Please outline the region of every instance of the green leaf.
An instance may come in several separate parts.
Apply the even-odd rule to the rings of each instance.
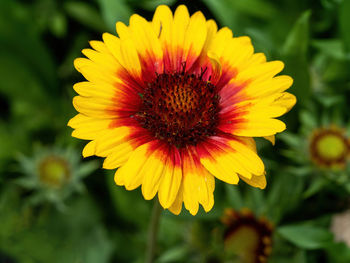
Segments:
[[[70,16],[82,24],[90,28],[99,32],[102,32],[106,30],[106,26],[99,13],[96,9],[89,4],[85,2],[66,2],[64,6],[65,9]]]
[[[266,202],[265,198],[264,193],[265,192],[260,189],[254,188],[248,188],[244,195],[245,205],[254,211],[256,215],[263,214],[266,212]]]
[[[348,59],[350,57],[345,53],[345,49],[344,44],[341,40],[337,39],[316,39],[318,40],[313,40],[310,44],[321,52],[332,58],[340,60]]]
[[[297,96],[298,101],[303,104],[307,104],[306,103],[311,94],[310,76],[308,63],[307,56],[307,51],[309,44],[309,23],[311,12],[309,11],[305,11],[296,22],[291,30],[288,35],[283,48],[283,53],[285,65],[285,73],[289,75],[294,79],[294,83],[292,87],[289,91]]]
[[[100,166],[100,162],[99,162],[96,160],[91,160],[93,161],[88,161],[81,164],[78,169],[77,168],[76,175],[79,177],[84,177],[88,175],[89,175]]]
[[[150,208],[151,202],[144,200],[142,196],[141,191],[133,190],[135,191],[127,191],[123,188],[116,185],[113,179],[113,175],[109,174],[110,175],[106,175],[106,183],[110,193],[111,198],[114,206],[118,214],[124,219],[132,223],[143,226],[146,224],[145,218],[150,215]],[[132,208],[131,210],[130,204],[132,204]]]
[[[238,11],[232,8],[231,3],[233,1],[227,0],[218,1],[216,0],[202,0],[209,8],[214,14],[215,16],[223,26],[230,26],[228,27],[233,28],[235,27],[238,14]]]
[[[300,203],[301,199],[301,194],[304,188],[304,183],[302,177],[297,177],[293,175],[286,173],[281,174],[277,172],[276,177],[272,175],[271,179],[271,185],[268,187],[270,188],[266,199],[265,209],[271,219],[277,224],[289,210],[290,211],[294,208]]]
[[[228,201],[231,207],[237,210],[241,209],[244,205],[241,193],[239,187],[231,186],[233,185],[226,184],[225,187],[226,192]]]
[[[32,75],[41,81],[44,86],[45,84],[46,91],[53,91],[57,86],[55,65],[47,47],[43,43],[28,16],[24,15],[20,16],[15,13],[24,8],[13,1],[3,0],[0,3],[0,50],[9,56],[17,57],[17,59],[21,61],[21,66],[30,69]],[[12,74],[6,77],[17,77],[16,70]],[[26,83],[22,83],[21,87],[23,93],[23,87],[26,87]],[[2,78],[2,71],[0,71],[1,80]],[[3,80],[2,85],[6,86]]]
[[[174,247],[168,250],[161,254],[161,255],[156,261],[156,263],[160,263],[179,262],[184,262],[186,256],[188,252],[188,246],[186,245],[187,246],[182,246]]]
[[[333,243],[326,247],[325,249],[327,252],[328,258],[328,262],[337,263],[346,263],[350,262],[350,249],[345,243],[341,242],[337,243]]]
[[[263,19],[272,19],[277,12],[276,8],[270,2],[262,0],[234,0],[236,1],[224,0],[220,1],[214,0],[202,0],[216,15],[222,24],[228,26],[233,27],[235,23],[236,17],[237,15],[241,14]]]
[[[285,132],[281,134],[278,134],[278,138],[282,140],[286,143],[291,147],[298,147],[302,146],[300,137],[297,135],[292,133],[286,132]]]
[[[175,0],[146,0],[141,2],[141,6],[145,9],[150,11],[154,11],[155,10],[157,6],[162,5],[166,5],[170,6],[174,4],[177,1]],[[139,2],[139,0],[133,0],[133,2]]]
[[[300,250],[296,253],[295,254],[291,262],[303,263],[307,263],[308,262],[307,259],[306,251],[302,250]]]
[[[250,15],[254,17],[265,19],[272,19],[276,14],[278,12],[274,6],[270,2],[263,0],[236,0],[234,1],[230,1],[231,5],[232,8],[236,10],[240,13],[242,13],[246,15]]]
[[[297,166],[299,167],[293,166],[289,166],[285,168],[285,171],[296,176],[306,176],[311,174],[314,170],[312,166],[305,165],[307,166]],[[295,158],[296,153],[294,151],[294,156],[289,157],[291,158]],[[302,160],[305,161],[305,159]]]
[[[330,243],[333,237],[331,233],[326,229],[306,224],[300,224],[296,225],[291,225],[280,227],[277,230],[278,234],[296,246],[305,249],[319,249],[324,247]]]
[[[13,256],[17,262],[29,263],[38,262],[49,262],[53,263],[68,262],[105,263],[110,262],[113,246],[109,238],[108,233],[102,224],[101,217],[99,210],[89,196],[85,196],[71,201],[69,209],[64,214],[52,209],[48,207],[34,210],[30,207],[23,208],[23,201],[20,197],[20,191],[10,185],[0,194],[0,211],[2,222],[0,225],[0,238],[1,250]],[[59,246],[59,253],[56,252]]]
[[[126,3],[125,0],[98,0],[102,14],[102,16],[108,28],[111,32],[115,32],[115,28],[116,22],[120,21],[126,23],[128,23],[129,19],[133,12],[132,11]]]
[[[301,110],[299,114],[301,123],[305,126],[310,130],[311,130],[317,127],[318,125],[316,117],[313,113],[307,110]]]
[[[305,55],[306,54],[309,43],[309,22],[311,14],[311,11],[308,10],[303,13],[296,22],[291,30],[288,35],[285,43],[283,47],[283,53],[286,55],[296,55],[301,54]]]
[[[331,96],[327,94],[319,94],[317,97],[317,99],[321,104],[327,108],[334,107],[343,103],[344,101],[344,97],[341,95],[333,95]]]
[[[339,7],[339,22],[340,32],[346,48],[347,52],[350,52],[350,21],[349,17],[350,11],[350,1],[346,0],[343,0]]]
[[[303,193],[303,198],[308,198],[322,190],[329,182],[324,178],[322,177],[318,177],[317,179],[313,180],[311,184],[307,190]]]
[[[53,34],[58,37],[62,37],[66,35],[67,27],[67,20],[65,16],[62,13],[56,12],[51,19],[50,24],[50,28]]]

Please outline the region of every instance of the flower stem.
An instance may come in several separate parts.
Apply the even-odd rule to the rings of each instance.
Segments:
[[[159,225],[160,217],[162,210],[162,208],[157,199],[156,199],[153,206],[152,211],[151,219],[149,227],[148,239],[147,242],[146,259],[145,263],[152,263],[154,262],[154,258],[156,247],[157,236]]]

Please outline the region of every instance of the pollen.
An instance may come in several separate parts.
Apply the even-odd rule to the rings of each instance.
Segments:
[[[169,144],[181,149],[187,145],[195,145],[209,136],[215,135],[218,122],[219,102],[220,98],[214,85],[209,82],[202,79],[203,73],[198,75],[185,73],[184,71],[180,73],[166,73],[158,74],[153,82],[147,84],[147,87],[142,95],[142,105],[136,117],[142,127],[148,130],[158,139],[165,141]]]

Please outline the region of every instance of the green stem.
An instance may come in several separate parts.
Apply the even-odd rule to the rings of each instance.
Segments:
[[[154,262],[154,258],[156,247],[157,235],[159,227],[160,216],[162,211],[162,208],[157,199],[156,199],[153,206],[151,219],[149,227],[148,239],[147,242],[146,259],[145,263],[152,263]]]

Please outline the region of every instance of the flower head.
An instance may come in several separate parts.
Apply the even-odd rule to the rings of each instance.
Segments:
[[[36,204],[44,202],[52,202],[58,209],[62,209],[65,207],[64,202],[73,192],[83,190],[82,178],[90,173],[97,168],[96,163],[92,161],[87,162],[82,165],[79,161],[78,154],[70,148],[62,149],[56,146],[52,147],[45,147],[38,145],[34,149],[32,156],[27,156],[21,155],[19,158],[19,164],[24,175],[17,180],[18,184],[32,192],[28,199],[32,204]]]
[[[272,248],[272,238],[273,228],[270,222],[263,218],[256,218],[250,210],[245,209],[239,212],[232,209],[226,209],[222,221],[226,225],[226,229],[224,233],[225,251],[228,254],[238,255],[242,262],[253,263],[262,263],[267,262],[267,259],[271,252]]]
[[[70,173],[71,173],[69,165],[66,160],[58,156],[52,155],[42,159],[38,164],[38,171],[39,179],[41,183],[54,188],[58,188],[62,187],[69,181],[70,177]]]
[[[333,167],[345,167],[345,166],[350,150],[348,139],[345,135],[345,132],[339,128],[334,125],[328,128],[319,128],[314,131],[310,140],[310,157],[314,162],[322,167],[332,168]]]
[[[213,207],[214,177],[230,184],[237,184],[240,179],[255,187],[265,188],[266,182],[264,165],[256,152],[254,137],[266,137],[270,139],[277,133],[285,130],[285,124],[275,118],[284,114],[296,103],[294,96],[284,91],[292,85],[292,79],[288,76],[274,76],[283,69],[283,63],[279,61],[267,62],[263,53],[255,53],[249,37],[233,37],[231,30],[225,27],[219,30],[213,20],[206,20],[200,11],[190,16],[185,5],[179,6],[173,14],[167,6],[162,5],[157,8],[151,23],[138,15],[131,16],[129,26],[118,21],[116,28],[119,37],[107,33],[103,34],[103,41],[90,41],[92,48],[82,51],[87,58],[75,59],[75,68],[88,80],[77,84],[73,87],[78,94],[72,101],[79,114],[67,124],[75,129],[72,136],[90,141],[83,150],[83,156],[97,155],[106,158],[102,167],[109,169],[118,169],[115,174],[115,182],[129,190],[141,186],[144,199],[152,199],[157,193],[161,205],[176,214],[180,213],[183,203],[190,214],[196,214],[200,203],[207,212]]]

